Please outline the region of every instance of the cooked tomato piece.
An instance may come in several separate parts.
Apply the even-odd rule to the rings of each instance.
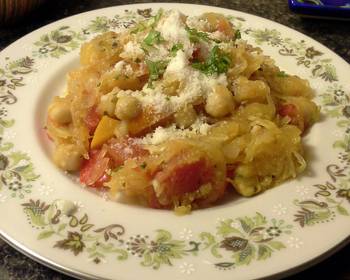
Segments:
[[[236,171],[237,165],[235,164],[227,164],[226,167],[226,177],[231,178],[233,178],[235,174],[235,169]]]
[[[278,107],[278,114],[283,117],[288,116],[290,119],[290,123],[299,127],[301,131],[303,131],[305,126],[304,123],[303,116],[301,115],[300,114],[296,105],[289,103],[285,104],[283,104]]]
[[[106,170],[110,167],[110,159],[106,157],[106,150],[91,150],[89,153],[89,159],[84,161],[82,165],[80,172],[80,182],[85,185],[99,188],[104,186],[102,185],[109,180],[109,176],[106,174]]]
[[[154,187],[150,187],[150,189],[149,187],[147,191],[148,193],[147,197],[148,199],[148,205],[152,208],[159,209],[163,208],[162,206],[159,202],[157,198],[156,194],[153,188]]]
[[[196,49],[195,47],[192,53],[192,57],[190,58],[190,62],[197,62],[201,60],[202,60],[201,51],[201,49],[197,47]]]
[[[89,132],[91,136],[94,132],[101,118],[100,114],[97,111],[95,106],[94,106],[89,109],[84,121],[89,131]]]
[[[282,116],[283,117],[287,116],[291,118],[292,119],[296,117],[298,112],[296,106],[293,104],[283,104],[279,106],[278,110],[278,114]]]
[[[119,166],[123,164],[127,159],[143,157],[149,154],[149,152],[141,147],[134,139],[130,138],[119,139],[113,138],[108,142],[107,147],[107,152],[108,156],[112,159],[115,166]]]
[[[105,173],[93,184],[93,187],[98,188],[103,188],[105,187],[104,184],[105,183],[109,181],[110,181],[111,177],[111,176]]]
[[[162,171],[158,172],[155,178],[158,183],[164,190],[167,195],[171,197],[193,192],[199,189],[203,185],[209,182],[213,179],[214,174],[214,170],[208,163],[206,159],[202,158],[198,159],[194,161],[188,161],[185,157],[181,158],[175,157]]]

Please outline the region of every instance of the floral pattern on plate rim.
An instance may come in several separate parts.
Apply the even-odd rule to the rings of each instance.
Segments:
[[[39,232],[37,240],[56,238],[53,247],[68,251],[77,256],[84,252],[96,264],[106,260],[107,255],[115,255],[119,261],[127,260],[130,255],[139,258],[142,266],[158,269],[163,265],[172,265],[174,261],[189,255],[197,256],[203,251],[209,251],[214,260],[211,264],[216,268],[225,270],[270,258],[274,253],[287,247],[298,248],[303,244],[297,237],[292,236],[286,241],[286,235],[291,235],[295,227],[301,228],[321,223],[330,222],[339,215],[349,216],[350,194],[349,170],[350,160],[350,104],[349,95],[338,82],[338,76],[330,58],[325,58],[323,53],[308,44],[303,40],[296,42],[290,38],[282,37],[281,33],[274,29],[253,29],[244,27],[245,19],[241,17],[227,16],[242,33],[252,38],[257,45],[268,45],[277,49],[280,55],[293,57],[297,65],[310,70],[310,78],[320,79],[329,84],[326,91],[320,95],[320,103],[323,113],[330,118],[336,118],[339,131],[332,148],[339,150],[338,156],[339,162],[327,165],[326,170],[329,180],[312,186],[312,198],[293,199],[294,211],[294,225],[288,224],[283,219],[269,218],[258,212],[250,216],[219,220],[215,232],[202,232],[195,238],[190,230],[184,229],[180,234],[180,239],[175,239],[172,233],[164,229],[157,229],[153,237],[145,235],[127,236],[123,225],[115,224],[99,227],[89,221],[88,213],[78,216],[79,211],[69,211],[56,201],[50,203],[30,198],[34,182],[40,178],[35,172],[31,159],[26,153],[16,151],[4,133],[14,125],[15,119],[7,119],[7,108],[0,107],[0,203],[9,198],[18,199],[30,225]],[[136,10],[128,10],[111,18],[105,16],[93,18],[86,27],[77,31],[68,26],[62,26],[42,36],[36,41],[31,56],[11,61],[8,57],[5,67],[0,68],[0,105],[7,106],[17,103],[16,89],[26,85],[26,77],[39,72],[34,68],[35,60],[58,58],[76,49],[92,35],[112,29],[127,28],[141,20],[152,16],[152,9]],[[183,263],[179,269],[184,273],[191,274],[194,270],[193,264]],[[278,205],[283,213],[287,210],[282,205]]]

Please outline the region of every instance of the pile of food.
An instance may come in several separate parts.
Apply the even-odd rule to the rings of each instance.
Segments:
[[[221,199],[232,186],[242,196],[252,196],[295,176],[306,168],[301,140],[304,131],[319,118],[319,109],[311,99],[313,93],[307,81],[296,76],[287,74],[279,69],[271,58],[263,55],[261,49],[253,47],[240,38],[240,34],[225,16],[217,13],[206,13],[200,16],[188,17],[175,10],[164,11],[160,10],[155,16],[120,33],[108,32],[98,36],[82,46],[80,56],[80,68],[69,72],[67,90],[64,97],[55,97],[48,110],[47,131],[55,146],[53,161],[63,170],[80,173],[81,184],[108,192],[111,198],[122,196],[130,197],[153,208],[175,209],[178,214],[187,213],[192,209],[206,207]]]

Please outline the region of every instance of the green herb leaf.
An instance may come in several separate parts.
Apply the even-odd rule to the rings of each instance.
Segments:
[[[158,44],[164,41],[164,39],[162,37],[160,32],[153,30],[151,30],[143,41],[144,44],[148,46],[153,46],[154,44]]]
[[[283,71],[281,71],[277,73],[277,77],[284,78],[290,76],[288,74]]]
[[[189,38],[191,42],[196,43],[200,42],[202,40],[208,42],[209,40],[208,34],[207,33],[198,31],[197,29],[186,27],[186,30],[188,34]]]
[[[174,44],[170,50],[170,54],[172,57],[176,56],[176,55],[179,50],[183,50],[183,44],[181,43],[176,43],[178,44]]]
[[[162,60],[158,61],[154,61],[146,60],[146,64],[148,68],[149,74],[149,86],[152,86],[152,82],[159,79],[160,77],[164,72],[168,64],[168,61]]]
[[[207,75],[211,75],[225,73],[228,69],[231,63],[231,61],[230,57],[221,51],[218,46],[215,46],[211,51],[206,61],[204,62],[196,62],[192,64],[192,67],[202,72]]]
[[[143,169],[145,169],[147,167],[147,163],[145,162],[144,162],[139,166]]]
[[[234,37],[234,40],[241,39],[241,34],[240,30],[236,30]]]

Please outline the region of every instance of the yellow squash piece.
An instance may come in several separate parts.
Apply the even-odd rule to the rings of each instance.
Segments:
[[[92,149],[96,148],[101,145],[109,139],[114,135],[114,131],[119,121],[104,115],[101,119],[94,133],[93,140],[92,138],[91,147]]]

